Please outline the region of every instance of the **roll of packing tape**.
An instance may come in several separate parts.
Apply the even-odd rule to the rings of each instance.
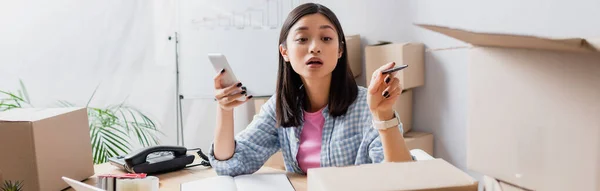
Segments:
[[[118,179],[117,182],[116,191],[158,191],[159,189],[159,180],[157,177],[153,176],[148,176],[148,177],[141,179]]]

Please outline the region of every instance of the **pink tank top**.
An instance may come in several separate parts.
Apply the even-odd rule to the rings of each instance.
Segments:
[[[304,125],[300,137],[300,142],[299,149],[297,155],[297,160],[300,168],[306,173],[309,168],[315,168],[320,167],[320,156],[322,140],[322,132],[324,124],[325,119],[322,113],[322,109],[316,112],[311,113],[304,111]]]

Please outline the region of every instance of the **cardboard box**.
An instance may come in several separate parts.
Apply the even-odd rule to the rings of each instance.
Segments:
[[[46,109],[29,108],[25,109],[14,109],[4,112],[0,112],[0,151],[1,155],[0,166],[4,174],[4,179],[15,181],[24,180],[24,190],[61,190],[69,187],[60,177],[65,176],[78,180],[86,179],[94,174],[92,152],[88,122],[87,109],[75,108],[64,108]]]
[[[393,109],[397,112],[402,123],[404,134],[408,133],[412,129],[413,107],[413,91],[411,90],[405,90],[400,96],[393,107]]]
[[[383,190],[389,191],[393,190],[397,191],[406,190],[468,190],[475,191],[479,188],[477,181],[462,171],[441,159],[428,160],[412,162],[391,163],[366,164],[357,166],[314,168],[308,170],[308,190],[315,191],[360,190],[376,191]]]
[[[424,151],[428,154],[432,156],[433,156],[433,151],[434,139],[433,134],[429,133],[412,131],[405,134],[404,137],[405,142],[409,150],[416,149],[420,149]]]
[[[362,63],[363,61],[361,45],[361,39],[360,35],[348,35],[350,36],[345,36],[346,44],[347,44],[346,48],[348,57],[348,62],[352,72],[355,78],[361,75],[362,71]]]
[[[370,45],[365,48],[365,55],[366,81],[369,85],[373,72],[380,67],[390,62],[396,62],[397,65],[401,65],[405,64],[410,66],[408,68],[404,69],[397,73],[397,77],[401,80],[403,89],[409,89],[424,85],[424,45],[420,43],[406,43],[402,44],[396,43],[381,43],[383,44]]]
[[[600,190],[600,53],[590,42],[583,39],[567,39],[561,40],[527,36],[479,33],[431,25],[420,25],[423,27],[469,43],[475,46],[470,51],[468,99],[467,138],[467,168],[532,190]]]
[[[259,98],[252,98],[254,99],[255,109],[255,114],[259,114],[262,106],[263,105],[268,101],[269,97],[264,97]]]

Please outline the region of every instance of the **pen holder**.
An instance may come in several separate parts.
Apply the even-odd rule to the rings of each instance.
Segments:
[[[152,176],[148,176],[148,177],[141,179],[118,179],[117,182],[116,191],[158,191],[159,189],[159,179],[156,177]]]

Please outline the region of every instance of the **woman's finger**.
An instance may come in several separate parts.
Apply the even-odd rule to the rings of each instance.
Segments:
[[[222,69],[214,78],[214,85],[215,89],[221,89],[223,88],[221,84],[221,77],[224,76],[225,70],[226,69]]]
[[[392,95],[391,93],[397,89],[400,89],[400,81],[398,78],[392,77],[390,76],[387,81],[388,81],[387,86],[384,86],[385,88],[382,93],[382,96],[386,98],[387,98]]]
[[[234,101],[229,103],[224,106],[227,107],[231,108],[236,107],[244,103],[245,103],[251,99],[252,99],[253,96],[251,95],[249,96],[247,96],[245,100],[242,101],[238,100],[234,100]]]
[[[245,90],[245,87],[242,87],[242,83],[240,82],[237,83],[232,85],[228,87],[222,89],[218,89],[216,92],[215,98],[220,100],[221,99],[228,96]]]
[[[392,100],[396,100],[401,94],[403,90],[401,89],[403,88],[396,88],[396,89],[389,91],[389,95],[384,99]]]
[[[396,62],[391,62],[389,63],[384,65],[379,68],[373,72],[371,82],[369,86],[369,93],[373,94],[379,91],[380,91],[380,87],[388,75],[386,74],[382,74],[382,71],[390,68],[394,67],[395,63]]]
[[[236,101],[243,96],[246,96],[246,91],[242,90],[242,91],[233,95],[226,96],[219,99],[219,104],[224,105],[230,104],[232,102]]]

